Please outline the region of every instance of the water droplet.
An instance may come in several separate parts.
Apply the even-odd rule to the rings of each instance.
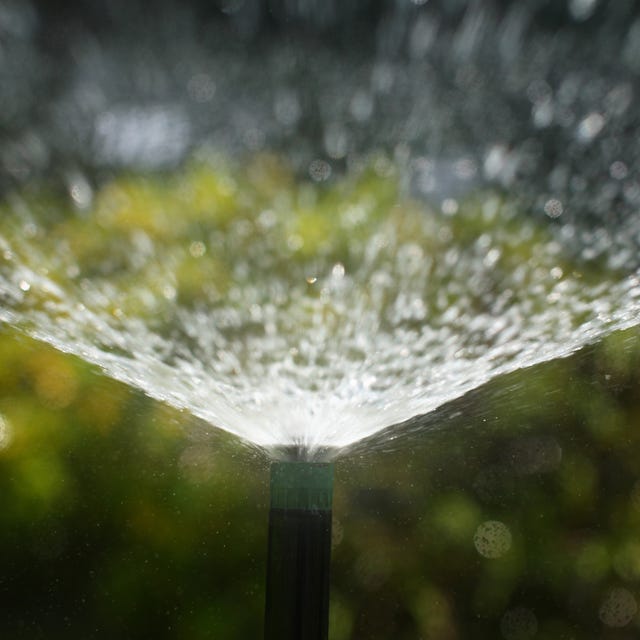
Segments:
[[[414,24],[410,34],[409,47],[412,57],[417,59],[424,58],[427,53],[434,43],[438,32],[438,25],[437,20],[424,14],[420,14]]]
[[[263,211],[259,214],[257,222],[260,227],[266,230],[272,228],[276,225],[277,221],[277,216],[273,210],[268,209]]]
[[[488,268],[493,268],[496,264],[500,258],[501,254],[500,250],[496,248],[492,248],[486,255],[482,263]]]
[[[535,127],[541,129],[550,126],[553,120],[554,111],[553,110],[553,104],[551,100],[536,102],[532,108],[532,118]]]
[[[599,618],[606,626],[615,628],[627,626],[631,621],[638,611],[637,601],[631,592],[624,588],[613,588],[609,592],[601,604],[599,611]]]
[[[366,122],[372,115],[374,106],[373,101],[369,93],[362,91],[358,91],[353,97],[350,103],[350,112],[356,121],[361,122]]]
[[[496,180],[500,182],[504,185],[508,185],[512,181],[515,176],[517,165],[517,157],[503,145],[495,145],[490,148],[485,157],[483,167],[485,175],[489,180]]]
[[[592,15],[596,8],[597,4],[597,0],[569,0],[569,9],[574,19],[581,21],[588,19]]]
[[[317,282],[317,277],[315,276],[307,276],[305,279],[308,284],[313,284]]]
[[[177,295],[177,291],[175,287],[167,284],[168,285],[163,286],[162,290],[162,294],[164,298],[171,301],[175,300]]]
[[[552,198],[547,201],[544,206],[544,210],[547,215],[548,216],[553,219],[557,218],[561,216],[564,210],[562,203],[558,199]]]
[[[71,198],[76,206],[82,209],[90,206],[93,198],[93,190],[87,181],[79,175],[72,180],[69,186],[69,193]]]
[[[332,277],[338,279],[340,279],[344,277],[345,273],[345,269],[344,265],[340,263],[336,263],[333,268],[332,271]]]
[[[31,284],[25,280],[21,280],[19,283],[19,288],[24,292],[28,292],[31,288]]]
[[[454,163],[454,171],[458,178],[462,180],[470,180],[476,176],[477,172],[477,166],[474,160],[470,158],[461,158]]]
[[[287,244],[288,248],[292,251],[297,251],[301,249],[304,245],[303,239],[300,235],[294,234],[290,234],[287,239]]]
[[[340,123],[336,123],[327,125],[324,135],[324,146],[327,154],[330,158],[339,159],[346,156],[348,149],[348,137],[345,129]]]
[[[501,557],[511,548],[512,538],[510,531],[506,525],[499,521],[486,521],[478,527],[474,536],[474,544],[479,554],[490,559],[496,559]]]
[[[443,213],[450,216],[456,214],[458,211],[459,207],[458,203],[455,199],[451,198],[446,198],[442,203],[441,208]]]
[[[192,257],[197,258],[204,256],[206,252],[206,247],[203,242],[199,241],[195,241],[190,244],[189,252]]]
[[[325,161],[318,159],[311,161],[309,168],[309,175],[314,181],[319,182],[326,181],[330,177],[331,173],[331,166]]]
[[[627,166],[624,162],[618,161],[614,161],[611,165],[609,170],[611,177],[617,180],[622,180],[626,178],[629,174],[629,170]]]
[[[604,102],[608,114],[619,117],[627,110],[631,103],[633,98],[633,90],[629,84],[621,84],[613,88],[606,96]]]
[[[593,112],[587,116],[578,124],[577,133],[577,137],[579,141],[587,143],[593,140],[602,130],[605,124],[605,120],[601,113]]]

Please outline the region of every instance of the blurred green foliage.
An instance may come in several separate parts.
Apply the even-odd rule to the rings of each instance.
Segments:
[[[257,474],[246,474],[246,466],[265,468],[264,460],[245,450],[236,463],[236,446],[219,442],[215,450],[206,439],[206,428],[92,371],[83,362],[4,330],[0,339],[0,414],[2,418],[2,448],[0,452],[0,568],[0,638],[17,638],[166,637],[187,638],[252,637],[261,614],[262,558],[255,550],[263,547],[264,531],[255,525],[256,511],[266,514],[265,490]],[[184,440],[185,428],[193,440]]]
[[[331,640],[504,638],[508,640],[633,639],[640,634],[640,468],[640,331],[619,332],[574,356],[504,376],[429,416],[378,436],[348,454],[337,465],[331,617]],[[261,637],[268,503],[268,459],[254,449],[103,376],[95,369],[3,326],[0,335],[0,637],[9,639],[106,638],[244,639]],[[243,187],[222,169],[216,182],[209,170],[194,164],[182,177],[183,193],[157,178],[128,177],[99,192],[96,207],[110,220],[93,237],[85,234],[82,215],[66,226],[63,234],[85,269],[102,268],[121,232],[142,227],[158,241],[175,233],[174,224],[199,225],[198,211],[214,212],[219,228],[236,221]],[[382,190],[374,201],[394,203],[395,184],[365,173],[361,183],[325,192],[321,203],[315,190],[298,186],[276,161],[264,157],[246,171],[253,195],[263,189],[265,202],[294,194],[302,212],[290,222],[292,235],[303,235],[299,251],[347,251],[339,239],[345,230],[329,221],[350,197],[361,205],[370,189]],[[206,270],[218,272],[225,267],[183,257],[179,286],[186,300],[197,297]],[[44,206],[40,194],[25,206]]]

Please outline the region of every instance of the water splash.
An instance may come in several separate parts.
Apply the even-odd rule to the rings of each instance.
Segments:
[[[520,206],[495,192],[480,192],[436,210],[401,195],[400,177],[388,160],[379,157],[355,175],[329,184],[296,180],[287,168],[272,158],[258,155],[240,169],[217,157],[195,162],[169,178],[121,177],[95,190],[80,180],[70,186],[70,198],[27,192],[10,197],[2,207],[0,227],[0,320],[98,366],[107,374],[267,449],[290,444],[310,450],[345,447],[390,425],[430,411],[498,375],[565,355],[612,331],[637,324],[640,313],[640,281],[637,274],[575,259],[562,243],[562,228],[524,216]]]

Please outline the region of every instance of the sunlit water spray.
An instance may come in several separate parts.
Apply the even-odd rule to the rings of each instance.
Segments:
[[[639,316],[640,197],[637,150],[640,28],[630,3],[566,2],[481,3],[433,1],[426,3],[270,3],[268,17],[256,2],[225,3],[224,19],[206,19],[209,3],[161,3],[153,14],[124,3],[101,24],[52,11],[42,15],[28,2],[11,1],[0,15],[3,48],[0,66],[0,187],[9,194],[0,210],[0,320],[100,367],[105,373],[263,447],[342,448],[395,423],[429,411],[503,373],[568,354],[610,332],[636,324]],[[241,168],[210,158],[174,169],[204,143],[228,154],[254,158]],[[44,177],[68,184],[67,199],[27,187]],[[103,178],[128,171],[170,170],[172,178]],[[297,179],[283,164],[260,156],[265,149],[276,151],[309,180]],[[263,23],[275,20],[281,31],[262,33]],[[336,41],[325,39],[327,25],[335,27]],[[56,41],[56,60],[43,42]],[[362,161],[378,148],[387,155]]]
[[[517,204],[493,192],[481,192],[437,211],[400,195],[395,169],[383,157],[372,161],[369,168],[324,188],[295,180],[285,167],[271,158],[256,157],[240,170],[220,160],[197,161],[169,179],[123,177],[103,186],[97,193],[73,191],[69,200],[41,194],[14,196],[3,205],[0,233],[0,320],[97,366],[106,374],[266,449],[292,444],[308,450],[345,447],[390,425],[430,411],[501,374],[566,355],[612,331],[637,324],[640,310],[639,276],[575,259],[558,240],[562,234],[524,215]]]

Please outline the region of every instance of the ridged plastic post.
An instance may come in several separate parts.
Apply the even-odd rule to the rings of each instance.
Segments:
[[[333,479],[333,465],[329,463],[297,462],[274,462],[271,467],[271,504],[270,508],[265,617],[265,640],[328,640],[328,629]]]

